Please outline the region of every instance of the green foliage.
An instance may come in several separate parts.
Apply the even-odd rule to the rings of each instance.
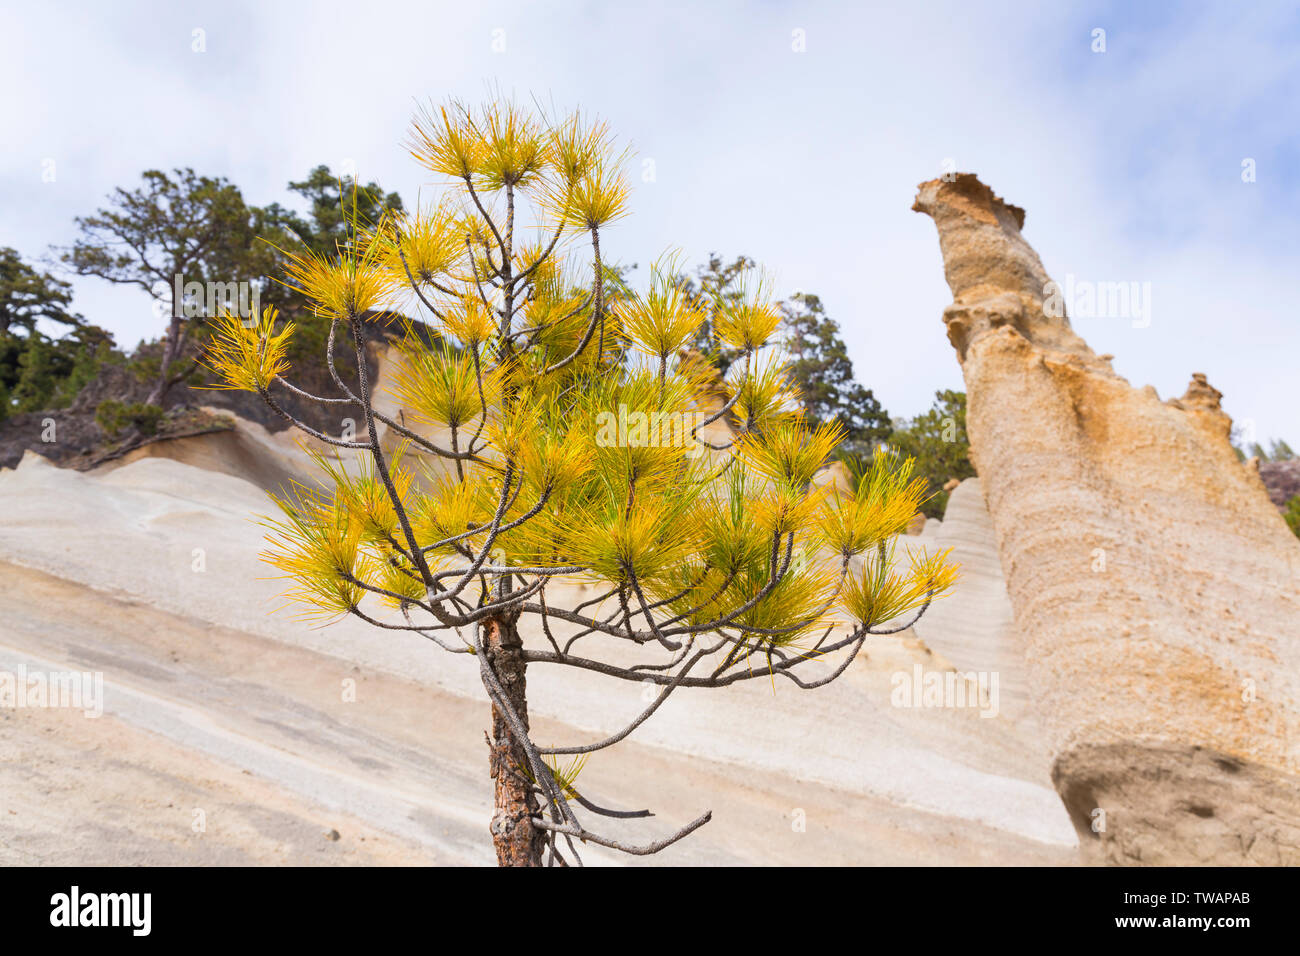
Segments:
[[[206,317],[186,318],[176,317],[175,285],[178,278],[188,282],[249,282],[265,293],[275,266],[274,250],[258,236],[267,226],[266,214],[246,204],[239,189],[222,177],[199,176],[188,167],[167,173],[154,169],[142,173],[143,184],[134,190],[119,188],[109,197],[109,204],[92,215],[75,219],[82,235],[62,257],[79,275],[99,277],[115,284],[135,285],[153,294],[168,322],[164,351],[157,367],[158,380],[149,399],[160,404],[170,388],[194,372],[194,362],[184,361],[188,346],[203,343]]]
[[[1251,456],[1258,457],[1261,462],[1268,461],[1282,461],[1291,460],[1296,457],[1295,453],[1284,440],[1277,439],[1269,442],[1269,446],[1267,450],[1258,443],[1253,443],[1250,452]]]
[[[94,378],[101,365],[114,356],[111,336],[102,329],[87,325],[55,340],[37,332],[24,336],[0,331],[0,420],[12,414],[62,408],[70,404],[82,387]]]
[[[696,268],[696,277],[680,276],[680,282],[688,307],[703,312],[706,317],[693,338],[691,345],[705,356],[725,375],[732,362],[740,355],[740,350],[729,347],[719,339],[717,328],[719,315],[724,312],[727,304],[741,301],[745,297],[741,284],[746,273],[756,265],[748,256],[741,255],[726,263],[717,253],[711,253],[708,262]]]
[[[363,227],[372,227],[387,215],[404,212],[404,205],[396,192],[385,193],[375,181],[360,187],[351,176],[336,177],[326,165],[317,165],[303,181],[289,183],[288,188],[309,201],[309,213],[307,219],[275,203],[261,210],[266,226],[263,236],[276,229],[292,233],[297,243],[319,255],[334,256],[350,242],[350,220]]]
[[[818,424],[837,421],[844,427],[845,437],[839,451],[840,455],[866,455],[891,435],[892,427],[888,415],[871,390],[854,380],[853,367],[837,323],[826,315],[819,298],[813,294],[797,293],[781,304],[784,344],[790,356],[789,375],[801,395],[804,413],[811,422]]]
[[[1284,440],[1276,439],[1269,441],[1267,449],[1259,443],[1247,438],[1248,432],[1240,426],[1234,425],[1230,441],[1238,459],[1243,462],[1252,457],[1256,457],[1261,462],[1293,460],[1297,455]]]
[[[35,331],[38,320],[42,319],[68,326],[80,326],[85,322],[80,316],[68,311],[72,297],[70,284],[47,273],[41,273],[24,263],[16,250],[6,247],[0,249],[0,332],[11,332],[17,325],[29,334]]]
[[[160,406],[144,403],[126,403],[113,399],[105,399],[96,408],[95,419],[97,423],[110,438],[116,438],[127,428],[133,427],[146,435],[156,434],[164,412]]]
[[[1300,538],[1300,493],[1289,499],[1285,507],[1283,514],[1285,520],[1288,525],[1295,534]]]
[[[62,257],[78,274],[98,277],[117,284],[133,284],[151,293],[168,322],[162,346],[142,348],[132,365],[137,374],[157,382],[149,400],[161,406],[170,387],[192,378],[199,369],[193,358],[210,337],[214,315],[176,318],[175,283],[178,274],[187,282],[250,283],[257,289],[262,306],[274,305],[298,326],[289,357],[318,356],[326,346],[329,324],[316,318],[305,299],[294,290],[268,278],[283,271],[283,251],[331,256],[347,245],[350,228],[374,226],[384,215],[403,210],[397,193],[384,193],[375,182],[360,187],[349,177],[337,178],[322,164],[288,188],[306,199],[310,207],[305,217],[276,203],[260,209],[246,203],[238,187],[221,177],[198,176],[191,168],[144,172],[139,188],[114,190],[106,207],[76,221],[83,234]],[[352,364],[345,354],[338,359],[341,372]]]
[[[935,392],[936,400],[930,409],[912,419],[898,421],[888,443],[902,454],[916,459],[915,473],[926,479],[932,496],[921,509],[929,517],[942,517],[949,496],[942,486],[953,478],[960,480],[976,475],[969,458],[969,441],[966,430],[966,396],[964,392],[942,390]]]
[[[83,234],[62,257],[80,275],[97,276],[113,283],[138,285],[172,307],[172,286],[178,272],[188,281],[263,281],[276,264],[271,249],[257,237],[266,224],[264,214],[246,204],[238,187],[220,177],[200,176],[187,167],[168,173],[151,169],[142,174],[143,184],[135,190],[115,189],[107,207],[75,220]]]
[[[70,284],[26,265],[14,249],[4,248],[0,250],[0,421],[12,414],[66,407],[80,390],[95,374],[103,361],[113,354],[111,337],[106,331],[86,323],[81,316],[69,311],[72,296]],[[69,327],[62,335],[52,336],[38,326],[44,321]]]
[[[304,180],[289,183],[288,188],[308,201],[308,211],[306,217],[275,203],[256,211],[262,224],[260,233],[274,251],[278,269],[284,269],[285,258],[281,251],[294,255],[308,253],[323,257],[333,257],[350,245],[356,227],[363,230],[375,228],[384,218],[404,212],[402,198],[395,192],[386,192],[374,181],[361,187],[352,177],[335,175],[326,164],[313,167]],[[287,285],[276,281],[268,288],[262,303],[274,305],[295,324],[296,332],[288,344],[287,359],[295,365],[302,366],[315,361],[326,350],[330,322],[318,317],[303,297]],[[354,363],[344,348],[336,360],[341,371],[348,371]],[[305,381],[307,387],[324,386],[325,382]]]

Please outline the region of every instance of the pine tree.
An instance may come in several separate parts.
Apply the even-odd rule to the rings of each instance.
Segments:
[[[899,420],[889,440],[890,446],[901,454],[914,459],[916,473],[925,479],[930,494],[921,509],[928,517],[943,518],[949,493],[942,488],[951,479],[963,480],[977,474],[969,457],[970,445],[966,430],[966,393],[947,389],[935,391],[935,400],[930,409],[910,420]]]
[[[892,431],[889,416],[873,393],[855,380],[852,362],[840,334],[839,324],[827,316],[818,295],[797,293],[781,304],[783,338],[790,356],[789,373],[799,394],[804,414],[813,423],[838,422],[845,432],[840,452],[846,455],[869,455]]]
[[[725,375],[739,354],[738,350],[729,346],[719,338],[717,330],[718,319],[729,303],[735,303],[745,298],[743,283],[757,264],[747,256],[741,255],[728,262],[716,253],[711,253],[707,262],[697,268],[693,277],[683,275],[680,280],[685,297],[691,306],[705,315],[689,344],[705,357]]]
[[[841,675],[870,635],[900,630],[955,581],[947,555],[916,552],[894,566],[891,547],[925,494],[909,463],[882,452],[851,491],[813,480],[844,434],[838,422],[811,425],[799,414],[781,357],[769,343],[782,317],[775,304],[750,295],[726,301],[715,318],[718,338],[736,353],[722,408],[706,412],[679,354],[706,318],[671,267],[655,267],[646,290],[621,289],[602,245],[607,227],[625,214],[627,191],[619,153],[606,127],[577,113],[552,120],[503,102],[475,109],[455,102],[417,114],[408,145],[415,159],[449,184],[441,202],[363,226],[330,257],[308,252],[291,256],[287,278],[330,324],[330,349],[346,338],[357,356],[355,381],[334,374],[335,396],[304,396],[360,418],[358,437],[336,436],[294,423],[336,451],[320,458],[326,490],[301,489],[282,499],[265,557],[290,579],[290,596],[327,618],[351,614],[379,628],[419,633],[448,653],[472,658],[491,701],[489,771],[495,781],[494,846],[502,866],[580,863],[578,843],[592,843],[640,855],[659,851],[708,822],[708,812],[651,844],[635,846],[592,829],[582,818],[645,817],[650,811],[601,808],[580,790],[574,777],[587,757],[628,737],[677,690],[781,678],[810,689]],[[579,668],[658,691],[620,733],[581,745],[542,745],[530,733],[526,677],[529,666]],[[254,391],[287,418],[278,397],[293,390],[285,357],[294,329],[269,309],[253,328],[233,316],[224,318],[207,360],[228,387]],[[419,303],[436,337],[408,322],[389,397],[402,411],[382,413],[361,357],[365,323],[393,314],[394,302]],[[737,434],[721,425],[728,413],[743,425]],[[579,583],[596,591],[580,600]]]
[[[134,190],[116,188],[107,205],[90,216],[76,218],[81,235],[63,255],[63,260],[80,275],[98,277],[116,284],[133,285],[150,292],[168,322],[156,368],[149,368],[155,381],[146,403],[162,406],[170,390],[193,375],[196,365],[187,347],[204,340],[208,325],[203,316],[186,317],[176,294],[177,283],[199,282],[246,283],[261,287],[273,261],[270,247],[258,240],[258,230],[267,225],[256,208],[247,206],[239,189],[223,178],[202,176],[187,167],[169,173],[149,169],[142,174],[142,184]]]
[[[10,414],[66,407],[112,352],[112,336],[107,332],[91,324],[70,309],[72,296],[70,284],[27,264],[13,248],[0,248],[0,421]],[[40,325],[63,327],[53,336],[41,329]]]

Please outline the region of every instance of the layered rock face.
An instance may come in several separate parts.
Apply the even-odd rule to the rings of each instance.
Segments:
[[[1047,732],[1055,783],[1090,859],[1122,863],[1300,863],[1300,540],[1290,534],[1254,470],[1239,463],[1229,443],[1230,419],[1219,407],[1220,394],[1197,374],[1181,399],[1162,402],[1152,388],[1134,389],[1074,332],[1063,312],[1043,307],[1051,292],[1042,262],[1021,235],[1025,212],[1000,200],[972,174],[923,183],[913,208],[934,218],[954,302],[943,316],[966,378],[970,447],[986,496],[1035,698]]]

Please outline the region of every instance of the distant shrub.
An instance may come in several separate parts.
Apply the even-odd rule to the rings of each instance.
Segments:
[[[1300,494],[1297,494],[1287,501],[1283,514],[1284,518],[1291,530],[1300,538]]]
[[[0,421],[12,414],[65,408],[72,402],[79,390],[94,378],[103,363],[115,357],[111,336],[107,332],[92,326],[82,326],[58,338],[51,338],[38,331],[16,334],[9,330],[0,331]]]
[[[969,441],[966,431],[966,396],[964,392],[942,390],[935,393],[936,397],[931,409],[910,420],[899,420],[886,444],[903,455],[915,459],[915,474],[926,479],[930,496],[920,509],[928,518],[942,518],[949,495],[942,487],[951,479],[963,480],[976,474],[969,458]]]
[[[96,408],[95,421],[110,438],[115,438],[128,427],[136,427],[142,434],[149,435],[156,434],[164,412],[160,406],[138,402],[134,403],[125,403],[112,399],[105,399]]]
[[[1257,458],[1262,462],[1276,462],[1294,460],[1297,456],[1293,449],[1283,440],[1279,439],[1271,440],[1267,449],[1257,442],[1246,443],[1239,428],[1234,427],[1231,439],[1234,451],[1240,461],[1244,461],[1251,457]]]

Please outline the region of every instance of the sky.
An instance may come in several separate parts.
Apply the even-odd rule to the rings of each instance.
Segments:
[[[601,236],[605,259],[637,265],[636,279],[667,249],[680,249],[689,262],[747,254],[773,272],[778,293],[815,292],[842,329],[858,377],[896,417],[923,412],[937,389],[963,387],[940,317],[950,298],[932,221],[909,210],[918,184],[951,169],[973,173],[1027,213],[1024,234],[1058,282],[1136,282],[1149,292],[1149,316],[1074,316],[1074,327],[1135,386],[1154,385],[1163,399],[1182,395],[1192,372],[1205,372],[1248,440],[1281,437],[1300,449],[1300,329],[1294,293],[1300,262],[1300,5],[1261,3],[826,3],[410,2],[32,3],[0,0],[0,129],[0,242],[39,262],[76,238],[75,216],[91,214],[117,186],[133,187],[144,169],[182,167],[231,179],[252,204],[294,204],[285,186],[322,162],[401,193],[408,205],[437,191],[401,144],[417,103],[501,94],[599,114],[633,149],[631,215]],[[162,332],[146,292],[77,277],[74,308],[129,346]]]

